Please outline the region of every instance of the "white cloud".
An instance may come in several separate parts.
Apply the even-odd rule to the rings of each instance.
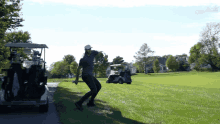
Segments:
[[[174,55],[178,55],[187,54],[189,57],[189,52],[191,47],[181,46],[173,46],[169,47],[163,47],[165,48],[158,47],[154,47],[155,50],[156,48],[154,55],[155,56],[171,55],[176,56]],[[186,51],[188,52],[185,52]]]
[[[216,13],[211,13],[211,17],[206,18],[209,19],[211,21],[219,20],[218,21],[220,20],[220,12]]]
[[[197,1],[195,0],[187,0],[183,1],[175,0],[156,0],[152,1],[142,0],[91,0],[93,1],[89,0],[31,0],[29,1],[37,2],[42,4],[43,3],[53,2],[54,3],[62,3],[70,5],[87,6],[100,6],[113,7],[111,6],[118,7],[133,7],[149,5],[155,5],[172,6],[195,6],[206,5],[213,4],[220,5],[220,1],[218,0],[208,0],[210,1],[204,0]]]
[[[163,40],[164,42],[168,42],[168,44],[173,44],[174,46],[179,45],[184,45],[189,44],[187,45],[194,43],[199,40],[199,35],[185,36],[171,36],[167,35],[169,36],[154,36],[152,37],[156,40]]]
[[[189,24],[185,24],[181,25],[181,28],[195,28],[204,26],[204,23],[191,23]]]

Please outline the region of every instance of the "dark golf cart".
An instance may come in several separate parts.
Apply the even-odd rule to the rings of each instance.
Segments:
[[[9,106],[9,107],[21,105],[39,106],[39,111],[42,112],[46,112],[48,111],[49,103],[48,95],[49,91],[47,85],[47,77],[45,71],[45,48],[49,48],[44,44],[24,43],[8,43],[4,46],[6,47],[10,47],[10,51],[11,53],[9,59],[11,64],[9,69],[2,69],[2,71],[6,74],[3,78],[3,82],[1,86],[2,90],[0,92],[0,112],[6,111],[7,107]],[[29,54],[31,54],[31,49],[40,48],[41,48],[41,53],[38,51],[33,50],[33,54],[32,61],[27,61],[21,60],[20,54],[18,54],[16,48],[24,48],[24,53]],[[41,60],[41,56],[42,50],[44,47],[44,62],[42,58]],[[23,69],[22,68],[21,64],[24,64]],[[12,51],[12,48],[16,50]]]
[[[130,70],[129,72],[128,70],[122,71],[122,69],[120,69],[117,71],[115,71],[116,67],[118,66],[122,66],[122,64],[113,64],[115,65],[110,65],[111,71],[110,70],[110,75],[108,77],[108,81],[107,79],[106,83],[118,83],[122,84],[124,83],[131,84],[132,81],[131,76]]]

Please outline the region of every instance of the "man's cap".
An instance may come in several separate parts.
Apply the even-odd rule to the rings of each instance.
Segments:
[[[86,49],[90,49],[93,48],[89,45],[86,45],[85,48]]]

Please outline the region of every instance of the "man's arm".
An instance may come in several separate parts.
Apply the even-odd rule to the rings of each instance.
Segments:
[[[93,51],[95,55],[95,56],[99,54],[103,55],[103,52],[102,54],[103,51],[99,51],[93,50]]]

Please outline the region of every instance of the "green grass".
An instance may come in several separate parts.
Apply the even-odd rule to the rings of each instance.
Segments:
[[[147,75],[149,74],[140,74],[132,76],[132,84],[115,84],[113,83],[109,84],[105,83],[108,78],[97,78],[101,82],[102,88],[94,101],[97,107],[91,108],[87,108],[86,103],[83,105],[84,111],[82,112],[75,110],[74,102],[78,101],[81,97],[83,95],[89,91],[88,86],[79,77],[79,84],[75,86],[71,81],[76,79],[48,79],[48,82],[56,81],[54,82],[61,82],[58,87],[54,95],[55,105],[60,117],[61,122],[64,124],[80,123],[85,124],[89,123],[102,124],[100,123],[129,124],[137,123],[141,124],[145,123],[154,124],[194,124],[220,124],[220,90],[219,92],[220,84],[220,72],[182,72],[178,73],[174,72],[169,73],[162,73]]]
[[[57,90],[54,95],[55,103],[57,110],[59,113],[62,124],[81,123],[94,123],[98,124],[105,123],[122,123],[126,124],[133,123],[143,123],[180,124],[187,124],[191,123],[202,124],[216,124],[220,123],[220,90],[219,92],[220,84],[219,72],[212,73],[202,72],[187,72],[189,73],[182,72],[180,73],[163,73],[147,75],[145,74],[139,74],[131,77],[133,81],[131,85],[127,84],[108,84],[104,82],[108,79],[106,78],[97,78],[101,82],[102,88],[96,98],[97,107],[93,108],[87,108],[86,103],[83,106],[85,111],[81,112],[75,110],[74,102],[78,101],[89,89],[85,83],[81,82],[77,85],[73,84],[70,82],[61,82],[58,86]]]

